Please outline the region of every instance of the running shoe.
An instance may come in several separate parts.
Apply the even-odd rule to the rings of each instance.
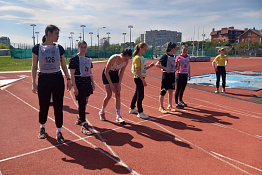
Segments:
[[[169,111],[174,112],[177,110],[170,105],[167,107],[167,110],[171,110]]]
[[[125,122],[121,116],[119,117],[118,115],[116,118],[116,122],[120,124],[125,124]]]
[[[215,92],[216,94],[220,92],[218,91],[217,89]]]
[[[176,104],[175,107],[179,109],[183,109],[185,107],[180,104]]]
[[[105,115],[105,113],[101,114],[103,113],[99,112],[100,119],[101,121],[105,121],[106,120]]]
[[[82,133],[86,135],[92,135],[93,133],[89,128],[88,124],[86,123],[82,126],[81,131]]]
[[[82,122],[81,121],[79,116],[77,116],[77,119],[75,124],[77,125],[81,125]]]
[[[165,108],[159,107],[159,108],[159,112],[164,113],[162,114],[167,114],[169,112],[164,109]]]
[[[138,114],[138,113],[137,109],[133,108],[135,109],[130,109],[129,112],[131,114]]]
[[[183,107],[187,107],[187,103],[186,105],[183,101],[180,101],[178,104],[182,105]]]
[[[41,139],[45,139],[46,137],[45,128],[40,128],[39,136],[37,136]]]
[[[142,112],[138,114],[137,113],[137,117],[144,119],[148,119],[150,117]]]
[[[222,89],[222,92],[225,93],[226,93],[225,89]]]
[[[56,138],[58,143],[64,143],[65,139],[64,141],[64,137],[63,137],[61,132],[58,132]]]

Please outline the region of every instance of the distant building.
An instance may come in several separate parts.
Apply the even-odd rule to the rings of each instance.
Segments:
[[[8,46],[10,46],[10,41],[9,37],[0,37],[0,43],[2,43]]]
[[[260,44],[262,43],[262,30],[256,30],[255,27],[252,29],[245,28],[247,29],[245,29],[243,34],[241,34],[238,38],[238,42],[241,43],[257,42]]]
[[[173,42],[178,43],[176,42],[181,42],[182,38],[182,34],[181,32],[165,30],[153,30],[149,31],[145,31],[144,34],[141,34],[140,37],[141,42],[145,42],[148,45],[150,45],[154,47],[159,46],[161,46],[167,43],[168,42]]]
[[[235,43],[238,39],[239,36],[244,33],[244,30],[236,29],[233,28],[235,27],[231,27],[227,28],[223,28],[220,30],[215,31],[214,27],[210,35],[211,35],[211,40],[216,40],[220,41],[219,40],[231,43]]]

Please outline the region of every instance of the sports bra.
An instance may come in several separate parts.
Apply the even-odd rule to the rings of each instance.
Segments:
[[[126,62],[124,62],[118,65],[116,62],[117,59],[115,59],[115,62],[112,66],[110,70],[114,71],[118,71],[126,65]],[[115,57],[117,56],[116,54]]]

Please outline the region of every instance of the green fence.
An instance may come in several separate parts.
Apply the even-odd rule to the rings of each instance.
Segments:
[[[143,56],[147,59],[160,58],[166,52],[166,48],[164,47],[159,47],[155,48],[148,48],[147,52]],[[102,58],[108,58],[112,55],[114,54],[118,54],[122,51],[118,51],[114,50],[116,51],[99,51],[99,53],[98,55],[98,51],[87,51],[86,55],[92,58]],[[11,49],[11,57],[16,58],[32,58],[32,50],[30,49]],[[203,55],[206,56],[215,57],[218,53],[217,54],[218,49],[213,49],[208,49],[204,50]],[[67,59],[71,58],[74,54],[78,53],[78,50],[65,50],[65,58]],[[193,50],[190,46],[188,49],[188,54],[191,55],[197,56],[202,56],[202,51],[200,50],[197,52],[194,48],[194,53],[192,53],[192,49]],[[178,48],[176,54],[174,55],[179,55],[180,51],[180,48]]]

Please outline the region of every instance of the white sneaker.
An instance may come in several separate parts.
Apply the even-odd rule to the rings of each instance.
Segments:
[[[218,89],[217,91],[216,89],[215,93],[219,93]]]
[[[138,114],[138,113],[137,109],[133,108],[135,109],[130,109],[129,112],[131,114]]]
[[[222,91],[223,93],[227,93],[226,92],[223,88]]]
[[[144,119],[148,119],[150,117],[142,112],[138,114],[137,117]]]

